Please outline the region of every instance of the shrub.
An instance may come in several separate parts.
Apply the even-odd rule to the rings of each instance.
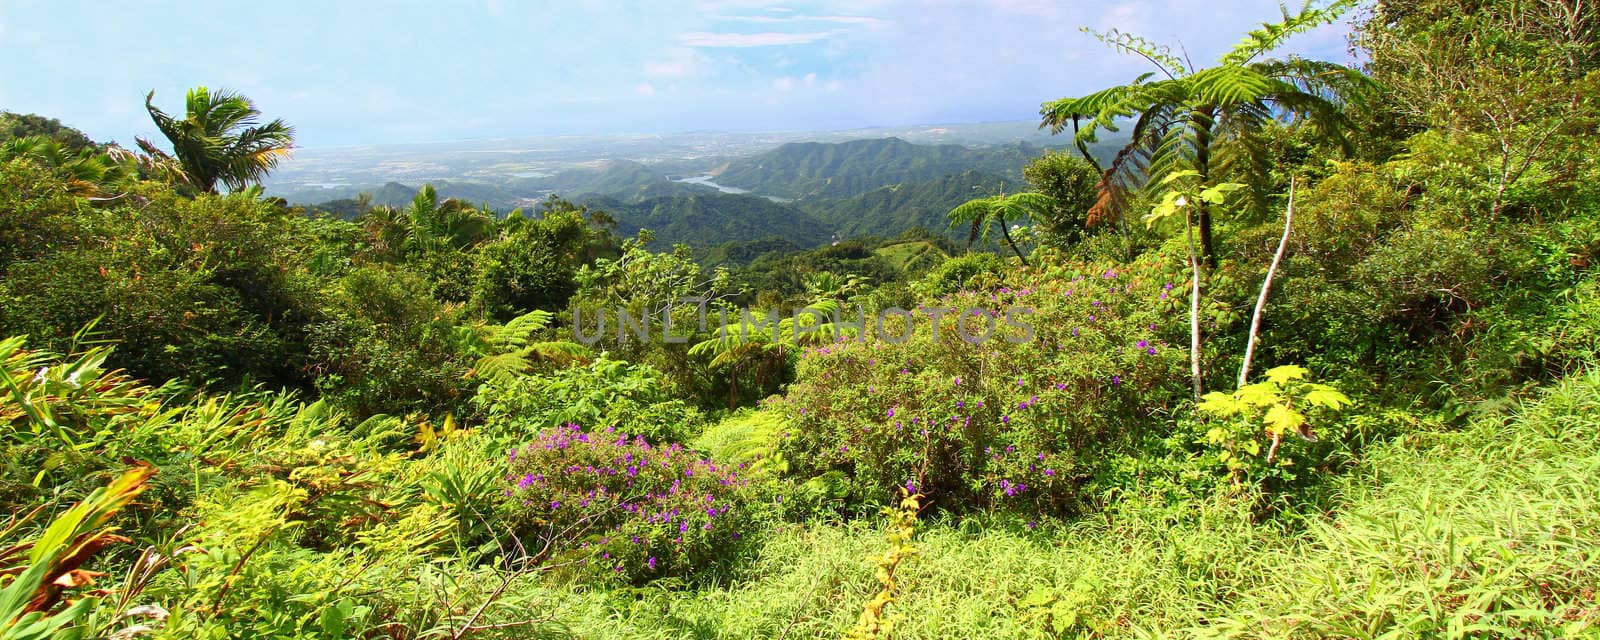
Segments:
[[[146,184],[122,202],[142,201],[103,211],[62,195],[60,182],[32,174],[23,164],[6,164],[0,204],[0,306],[0,333],[31,336],[41,348],[69,351],[74,330],[100,317],[100,329],[121,341],[112,363],[153,382],[177,379],[230,386],[245,382],[263,382],[277,386],[306,387],[302,358],[307,327],[319,319],[318,289],[301,265],[296,248],[309,243],[299,220],[243,194],[189,200]]]
[[[679,445],[652,446],[647,439],[608,428],[590,433],[573,424],[542,431],[533,443],[510,452],[505,499],[506,521],[528,550],[547,549],[550,561],[575,563],[591,574],[635,583],[664,576],[685,576],[717,564],[750,532],[754,515],[741,500],[741,490],[748,485],[735,468],[702,459]]]
[[[331,296],[334,307],[327,320],[312,327],[309,343],[320,393],[331,402],[362,417],[378,414],[435,413],[459,409],[470,396],[470,381],[464,378],[472,362],[451,337],[458,318],[429,296],[418,296],[416,292],[427,290],[427,280],[417,273],[404,268],[373,265],[354,270],[341,279]]]
[[[935,298],[968,288],[989,286],[1001,281],[1001,276],[1009,271],[1005,261],[991,253],[970,253],[962,256],[950,258],[926,275],[916,288],[919,293]]]
[[[925,494],[934,508],[956,511],[996,509],[1032,513],[1065,513],[1083,505],[1086,484],[1097,477],[1108,453],[1129,446],[1163,421],[1161,415],[1186,395],[1186,352],[1169,344],[1183,339],[1185,318],[1168,304],[1177,302],[1158,266],[1147,261],[1126,272],[1101,267],[1053,275],[1031,288],[951,295],[939,303],[947,311],[936,339],[926,309],[919,309],[912,338],[901,343],[880,339],[843,342],[805,350],[797,369],[799,378],[780,405],[794,421],[781,445],[791,469],[803,478],[844,473],[849,503],[857,513],[867,513],[905,487]],[[956,336],[955,310],[981,309],[1034,308],[1033,314],[1017,318],[1033,327],[1032,341],[1018,327],[1002,327],[991,339],[974,345]],[[884,333],[899,333],[903,325],[895,324]]]
[[[698,410],[673,396],[671,387],[660,372],[647,365],[600,358],[586,366],[561,369],[545,375],[520,376],[485,382],[475,400],[485,411],[491,424],[501,427],[532,425],[538,428],[549,428],[570,424],[583,424],[598,428],[614,428],[657,440],[676,441],[684,439],[699,420]]]

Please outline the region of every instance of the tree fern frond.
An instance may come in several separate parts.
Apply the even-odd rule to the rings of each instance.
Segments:
[[[495,348],[500,349],[518,348],[526,346],[532,335],[547,328],[554,316],[551,312],[543,310],[535,310],[514,318],[503,325],[496,327],[492,327],[492,332],[487,341]]]
[[[1278,48],[1289,38],[1333,22],[1358,4],[1358,0],[1337,0],[1324,7],[1315,7],[1308,0],[1297,14],[1290,14],[1285,6],[1282,20],[1274,23],[1263,23],[1260,28],[1251,31],[1231,50],[1220,59],[1222,65],[1242,65],[1269,51]]]
[[[1087,28],[1080,29],[1116,51],[1137,55],[1144,58],[1157,67],[1171,79],[1189,73],[1183,61],[1173,54],[1171,48],[1139,36],[1114,29],[1104,32],[1097,32]]]

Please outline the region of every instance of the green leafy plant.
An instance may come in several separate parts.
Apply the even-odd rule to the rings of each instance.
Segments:
[[[895,621],[887,609],[902,596],[902,585],[897,579],[896,574],[904,562],[918,554],[918,548],[912,544],[918,516],[921,510],[921,495],[902,488],[901,498],[895,507],[884,507],[884,514],[890,519],[884,537],[890,546],[876,562],[874,576],[880,587],[864,606],[855,626],[847,637],[868,640],[891,637]]]
[[[1012,236],[1010,225],[1014,222],[1037,219],[1048,219],[1051,210],[1058,204],[1054,198],[1042,193],[1025,192],[1008,195],[997,195],[969,201],[952,209],[947,215],[951,228],[969,227],[968,247],[975,241],[989,241],[991,227],[998,226],[1007,245],[1025,266],[1031,266]]]
[[[141,466],[127,472],[107,486],[98,489],[50,523],[37,538],[0,547],[0,622],[0,640],[76,640],[93,632],[82,625],[100,603],[97,597],[82,597],[61,607],[66,589],[83,587],[93,583],[93,578],[102,574],[83,568],[94,556],[113,544],[128,542],[127,538],[115,534],[116,528],[106,526],[111,517],[144,491],[147,481],[156,473],[153,467]],[[39,513],[35,510],[9,523],[0,533],[0,544],[14,540],[24,525]]]
[[[1277,473],[1292,476],[1297,456],[1281,455],[1280,448],[1287,437],[1294,436],[1306,442],[1316,442],[1319,437],[1315,432],[1313,420],[1327,418],[1350,405],[1352,401],[1333,386],[1306,381],[1308,370],[1297,365],[1284,365],[1267,370],[1263,381],[1240,387],[1232,393],[1210,392],[1196,408],[1213,420],[1201,440],[1204,445],[1214,448],[1217,462],[1232,474],[1255,475]]]

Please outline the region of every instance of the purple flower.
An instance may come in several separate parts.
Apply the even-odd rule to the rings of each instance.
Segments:
[[[887,417],[889,418],[893,418],[895,414],[895,412],[893,408],[891,408],[887,410]]]
[[[1120,386],[1122,381],[1119,375],[1113,375],[1111,379],[1113,386]]]
[[[652,570],[656,569],[657,564],[657,560],[654,556],[650,556],[647,561],[647,566]]]

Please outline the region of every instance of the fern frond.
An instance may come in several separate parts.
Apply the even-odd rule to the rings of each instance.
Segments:
[[[1242,65],[1269,51],[1278,48],[1289,38],[1333,22],[1358,4],[1358,0],[1338,0],[1324,7],[1313,7],[1312,2],[1308,0],[1297,14],[1291,14],[1284,7],[1282,20],[1275,23],[1263,23],[1260,28],[1251,31],[1228,53],[1221,58],[1222,65]]]
[[[1188,71],[1183,61],[1173,54],[1171,48],[1139,36],[1114,29],[1104,32],[1097,32],[1084,27],[1082,31],[1094,37],[1101,42],[1119,52],[1137,55],[1144,58],[1157,67],[1170,78],[1186,75]]]

